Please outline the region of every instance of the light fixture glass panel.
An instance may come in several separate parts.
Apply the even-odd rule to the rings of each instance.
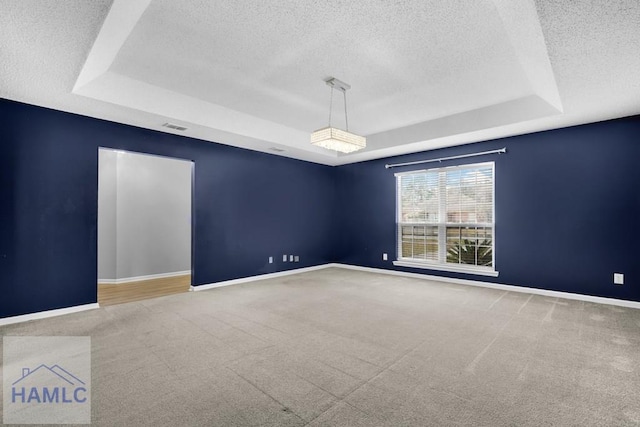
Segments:
[[[356,151],[366,147],[366,138],[343,130],[331,127],[327,127],[314,131],[311,135],[311,144],[325,148],[341,152],[348,153]]]

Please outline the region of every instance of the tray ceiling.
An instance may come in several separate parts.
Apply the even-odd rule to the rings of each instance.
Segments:
[[[3,71],[2,97],[138,126],[330,165],[336,165],[636,114],[640,112],[640,84],[638,79],[640,36],[640,5],[635,1],[620,1],[609,4],[521,0],[363,2],[337,1],[240,1],[178,2],[167,0],[66,1],[46,2],[6,1],[0,7],[1,60],[8,65]],[[328,124],[330,90],[322,81],[333,76],[349,83],[348,106],[350,130],[368,137],[367,149],[344,156],[309,144],[309,133]],[[333,125],[344,125],[342,97],[334,93]],[[168,121],[187,128],[184,132],[161,126]]]

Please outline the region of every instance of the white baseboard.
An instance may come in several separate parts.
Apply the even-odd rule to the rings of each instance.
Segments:
[[[103,284],[119,284],[132,282],[136,282],[155,279],[167,278],[186,275],[190,275],[192,270],[187,270],[183,271],[164,273],[156,274],[141,276],[130,277],[117,279],[98,279],[98,283]]]
[[[640,302],[610,298],[585,295],[573,293],[510,285],[491,283],[465,279],[461,279],[407,272],[341,264],[327,264],[326,267],[335,267],[367,272],[377,273],[436,281],[445,282],[463,285],[481,287],[516,292],[583,301],[638,309],[640,309]]]
[[[34,320],[58,316],[68,314],[99,308],[99,303],[91,303],[82,305],[64,308],[45,311],[28,314],[9,317],[4,318],[0,318],[0,326],[24,322]]]
[[[502,290],[507,291],[524,293],[575,300],[625,307],[629,308],[640,309],[640,302],[565,292],[548,290],[521,286],[500,284],[473,280],[453,278],[392,270],[358,266],[336,263],[330,263],[322,265],[267,274],[197,286],[192,286],[190,291],[199,291],[219,287],[245,283],[311,271],[334,267],[367,272],[414,278],[435,281]]]
[[[320,265],[284,271],[219,282],[197,286],[191,286],[190,291],[202,291],[215,288],[269,279],[329,268],[333,267],[375,273],[414,278],[418,279],[452,283],[461,285],[481,287],[516,292],[583,301],[631,308],[640,309],[640,302],[593,296],[564,292],[510,285],[491,283],[472,280],[452,278],[415,273],[334,263]],[[88,310],[99,308],[97,303],[77,306],[4,318],[0,318],[0,326],[57,316]],[[190,274],[190,271],[173,274],[175,275]]]
[[[297,274],[307,272],[323,269],[334,266],[338,264],[325,264],[321,265],[295,269],[272,273],[265,274],[230,280],[195,286],[191,286],[190,291],[202,291],[215,288],[263,280]]]

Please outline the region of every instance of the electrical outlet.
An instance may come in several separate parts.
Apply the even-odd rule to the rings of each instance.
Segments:
[[[269,264],[272,264],[273,262],[273,258],[271,255],[268,260]]]
[[[623,285],[624,283],[624,274],[620,273],[614,273],[613,278],[613,280],[614,284],[619,285]]]
[[[294,262],[299,262],[299,256],[295,256],[294,258]]]
[[[290,255],[289,257],[289,261],[292,262],[294,261],[294,255]]]
[[[383,253],[382,255],[382,259],[383,261],[387,261],[388,259],[388,255],[387,253]]]
[[[287,255],[283,255],[283,262],[287,262]]]

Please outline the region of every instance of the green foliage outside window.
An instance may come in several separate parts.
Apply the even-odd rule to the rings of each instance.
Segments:
[[[462,241],[456,242],[454,246],[450,247],[447,252],[447,262],[451,263],[468,264],[482,266],[492,266],[493,261],[492,246],[491,240],[486,239],[482,241],[463,239]],[[476,261],[476,255],[477,257],[477,264]]]

